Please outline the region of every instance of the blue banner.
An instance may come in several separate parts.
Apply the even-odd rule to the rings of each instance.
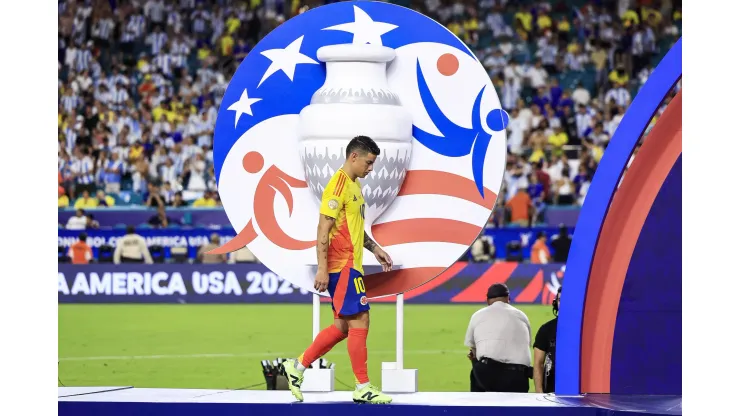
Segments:
[[[297,287],[260,264],[156,264],[152,265],[132,264],[102,264],[78,265],[60,264],[58,271],[58,303],[65,303],[245,303],[311,303],[311,293]],[[487,289],[493,282],[504,282],[510,287],[512,303],[549,305],[563,279],[563,264],[536,265],[501,262],[493,264],[460,262],[454,266],[453,273],[446,273],[436,278],[435,285],[424,285],[406,293],[405,302],[425,304],[469,303],[484,303]],[[372,299],[372,303],[395,302],[395,295]],[[366,266],[367,279],[372,279],[372,274],[380,271],[380,266]],[[322,301],[329,301],[325,296]]]
[[[187,247],[191,258],[195,257],[199,247],[208,243],[211,234],[216,233],[221,236],[221,245],[235,236],[233,229],[229,227],[222,227],[217,229],[200,228],[166,229],[140,229],[136,232],[146,239],[148,246],[159,245],[165,249],[165,257],[169,257],[171,247]],[[516,241],[522,242],[522,253],[525,259],[529,257],[531,247],[540,231],[547,232],[549,242],[552,237],[558,234],[559,229],[554,227],[532,228],[497,228],[485,230],[485,236],[490,237],[496,249],[496,258],[505,258],[507,242]],[[125,235],[125,229],[99,229],[97,230],[85,230],[88,236],[87,243],[92,248],[94,256],[97,257],[98,248],[104,245],[115,247],[117,239]],[[67,248],[76,242],[81,231],[59,229],[58,238],[58,245]],[[572,234],[573,228],[568,231]]]

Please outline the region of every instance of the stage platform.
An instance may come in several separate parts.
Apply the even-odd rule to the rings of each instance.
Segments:
[[[390,405],[356,405],[351,400],[351,392],[339,391],[328,393],[306,393],[304,403],[296,403],[289,391],[240,390],[155,389],[124,387],[58,387],[58,405],[59,415],[74,415],[78,416],[97,415],[115,416],[142,415],[163,416],[230,415],[309,415],[324,416],[351,412],[352,416],[365,415],[378,416],[483,415],[540,416],[553,415],[594,416],[639,414],[646,415],[681,415],[681,396],[630,396],[592,395],[572,397],[560,397],[549,394],[537,394],[424,392],[408,394],[393,394],[394,403]]]

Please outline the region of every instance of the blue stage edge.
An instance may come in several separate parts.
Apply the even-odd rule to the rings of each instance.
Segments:
[[[393,405],[358,405],[351,402],[351,392],[305,393],[305,403],[295,403],[289,391],[250,391],[178,389],[152,389],[125,387],[59,387],[58,392],[58,414],[81,416],[103,415],[110,416],[148,415],[157,416],[193,416],[200,415],[241,416],[248,415],[293,416],[297,415],[323,416],[351,411],[353,415],[384,416],[429,416],[434,415],[457,416],[470,415],[541,416],[558,415],[589,416],[624,415],[680,415],[682,411],[682,400],[680,396],[637,396],[591,395],[572,397],[561,397],[549,394],[471,393],[431,393],[395,394]]]

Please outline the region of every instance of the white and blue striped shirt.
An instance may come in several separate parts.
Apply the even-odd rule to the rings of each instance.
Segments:
[[[143,15],[138,14],[136,15],[131,15],[122,34],[121,41],[125,43],[128,42],[133,42],[141,37],[145,30],[146,26],[146,20]]]
[[[583,138],[585,133],[587,129],[591,127],[592,117],[587,113],[585,114],[577,113],[575,117],[577,130],[579,138]]]
[[[162,49],[166,44],[168,39],[166,34],[163,31],[158,33],[154,33],[150,34],[147,40],[147,44],[149,44],[151,48],[151,54],[155,55],[159,54]]]
[[[81,72],[90,68],[92,60],[93,60],[91,51],[88,49],[81,49],[77,51],[75,62],[76,71]]]
[[[574,54],[570,52],[566,54],[565,59],[566,66],[571,70],[574,71],[583,71],[583,66],[582,62],[577,55]]]
[[[112,91],[111,97],[112,107],[117,110],[123,109],[127,100],[129,99],[129,95],[127,91],[123,88]]]
[[[503,85],[501,89],[502,99],[502,106],[505,110],[509,111],[516,107],[516,103],[520,96],[521,88],[515,82],[509,83],[508,82]]]
[[[159,54],[154,58],[153,63],[155,67],[161,70],[164,75],[168,76],[172,76],[173,59],[171,55],[167,54]]]
[[[537,55],[541,60],[544,65],[554,65],[558,52],[557,46],[553,45],[546,45],[546,46],[537,51]]]
[[[115,28],[115,22],[111,19],[106,18],[96,21],[92,31],[93,32],[93,36],[103,40],[109,40]]]
[[[173,10],[168,13],[167,21],[167,25],[173,28],[175,33],[180,33],[183,25],[182,18],[179,12],[175,10]]]
[[[207,28],[207,22],[208,16],[206,12],[199,12],[195,11],[191,16],[192,26],[193,33],[201,34],[205,32]]]
[[[128,78],[124,75],[119,73],[120,74],[114,74],[108,77],[107,81],[107,85],[110,91],[115,91],[116,87],[118,83],[122,83],[126,86],[128,86],[129,82]]]
[[[82,100],[76,95],[63,95],[60,100],[63,108],[66,113],[72,112],[72,110],[76,110],[82,104]]]
[[[187,59],[190,52],[190,46],[185,42],[173,41],[171,48],[171,53],[173,64],[176,68],[184,68],[187,64]]]
[[[64,131],[66,139],[66,149],[70,154],[76,143],[77,137],[76,131],[71,127],[68,126]]]
[[[72,171],[79,175],[76,179],[76,183],[85,185],[94,183],[94,166],[92,160],[89,156],[85,156],[81,159],[82,160],[78,159],[73,162]]]
[[[173,166],[175,167],[175,171],[178,175],[182,173],[183,171],[186,159],[186,158],[181,151],[181,153],[170,152],[169,156],[173,162]]]
[[[106,162],[105,168],[109,170],[113,170],[118,169],[118,173],[108,172],[103,171],[103,178],[105,183],[120,183],[122,173],[124,172],[123,167],[124,169],[123,162],[119,159],[115,161],[111,159]]]
[[[626,107],[629,103],[631,99],[630,93],[623,87],[613,88],[609,90],[606,94],[605,98],[605,102],[608,103],[613,100],[617,105]]]

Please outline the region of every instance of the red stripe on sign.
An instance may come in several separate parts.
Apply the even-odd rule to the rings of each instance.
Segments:
[[[518,295],[514,301],[517,303],[534,303],[537,298],[541,293],[542,289],[544,285],[544,273],[541,268],[534,277],[521,293]]]
[[[495,283],[505,283],[519,264],[515,262],[500,262],[494,264],[479,278],[469,286],[451,299],[451,302],[470,303],[476,303],[485,302],[488,288]]]
[[[373,236],[378,244],[385,247],[401,244],[424,242],[442,242],[459,244],[469,246],[481,232],[481,227],[464,222],[455,220],[436,218],[418,218],[412,219],[400,220],[373,225],[372,230]]]
[[[443,195],[455,197],[475,203],[485,208],[492,209],[495,204],[497,196],[494,192],[484,187],[484,197],[481,196],[474,181],[462,176],[443,171],[421,170],[408,170],[406,174],[403,184],[397,196],[414,195]]]
[[[426,283],[445,272],[445,267],[418,267],[412,268],[395,270],[368,275],[364,279],[368,298],[380,302],[395,302],[395,295],[399,293],[405,293],[411,289],[416,288]]]
[[[408,300],[426,293],[430,292],[448,281],[460,273],[469,263],[460,261],[455,263],[446,270],[430,281],[404,293],[404,300]],[[372,300],[375,302],[395,302],[395,295]]]

